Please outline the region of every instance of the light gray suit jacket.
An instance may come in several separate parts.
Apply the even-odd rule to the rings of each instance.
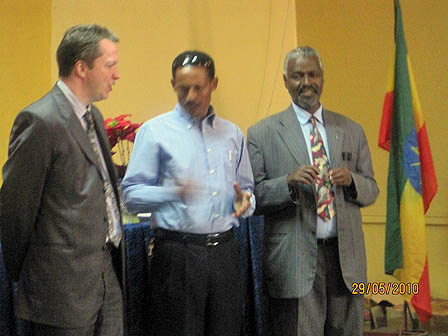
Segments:
[[[269,295],[278,298],[299,298],[305,295],[311,290],[315,275],[317,250],[316,237],[316,205],[311,185],[301,185],[298,189],[296,204],[292,200],[287,183],[287,175],[301,165],[311,165],[305,140],[297,117],[291,104],[288,109],[261,121],[248,129],[248,148],[255,181],[255,193],[257,201],[257,208],[256,212],[265,216],[264,257],[264,275]],[[360,207],[372,204],[378,195],[378,188],[374,177],[369,150],[365,134],[361,126],[342,115],[324,109],[323,114],[333,167],[346,167],[351,171],[357,192],[356,200],[351,197],[342,186],[335,188],[336,218],[341,269],[347,288],[351,290],[353,282],[366,282],[366,259]]]
[[[0,233],[6,268],[10,280],[18,282],[18,293],[16,313],[19,317],[39,323],[71,328],[83,326],[99,308],[95,304],[98,296],[104,288],[101,276],[106,259],[103,250],[107,233],[105,199],[99,165],[87,134],[62,91],[56,85],[50,92],[18,114],[12,128],[9,147],[9,157],[3,168],[3,183],[0,194]],[[110,177],[115,188],[117,180],[115,169],[110,156],[110,148],[104,128],[104,121],[99,111],[92,106],[92,114]],[[119,195],[114,189],[118,200]]]

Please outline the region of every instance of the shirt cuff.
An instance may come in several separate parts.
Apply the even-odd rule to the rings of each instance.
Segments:
[[[293,203],[295,204],[299,204],[299,195],[298,191],[296,187],[293,187],[288,185],[288,189],[290,198]]]
[[[350,185],[346,187],[344,187],[344,192],[346,195],[347,196],[354,200],[356,200],[358,195],[355,183],[353,178],[352,181]]]

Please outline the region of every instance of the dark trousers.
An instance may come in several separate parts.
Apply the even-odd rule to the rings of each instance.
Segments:
[[[242,320],[242,291],[240,267],[239,245],[234,238],[214,246],[202,246],[192,243],[160,239],[156,238],[151,267],[151,290],[149,306],[150,311],[149,322],[150,335],[171,336],[227,336],[240,335]]]
[[[88,321],[84,327],[76,328],[69,328],[59,327],[31,322],[30,323],[26,334],[29,336],[123,336],[123,307],[122,292],[118,281],[117,276],[112,264],[111,252],[113,248],[111,246],[109,249],[105,248],[104,252],[104,256],[106,260],[104,269],[102,273],[103,287],[99,292],[95,302],[99,308],[97,314],[93,316],[91,321]]]
[[[334,242],[326,245],[318,245],[316,272],[312,290],[306,295],[298,299],[287,299],[269,298],[269,327],[271,336],[295,336],[299,335],[312,336],[362,336],[363,318],[363,295],[352,295],[346,286],[341,272],[337,241]]]

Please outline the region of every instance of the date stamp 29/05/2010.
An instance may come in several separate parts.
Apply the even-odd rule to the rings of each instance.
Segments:
[[[390,295],[417,295],[419,292],[419,283],[415,282],[410,283],[398,282],[392,282],[388,283],[384,282],[365,282],[367,283],[359,282],[354,282],[352,285],[352,291],[351,291],[353,295]]]

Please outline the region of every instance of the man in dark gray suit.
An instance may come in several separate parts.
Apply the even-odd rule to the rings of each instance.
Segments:
[[[3,183],[0,195],[0,231],[6,268],[10,281],[18,281],[18,292],[15,310],[17,316],[30,322],[32,335],[77,335],[123,335],[122,294],[118,279],[122,274],[113,268],[112,254],[120,255],[121,225],[116,173],[111,157],[103,119],[99,111],[92,103],[107,98],[115,82],[119,79],[117,41],[115,35],[105,28],[97,25],[80,25],[71,28],[66,32],[57,50],[57,56],[60,78],[50,92],[20,112],[14,121],[10,138],[8,159],[3,168]]]
[[[284,81],[293,101],[292,105],[284,111],[264,119],[248,130],[248,147],[256,185],[257,212],[265,215],[264,260],[264,276],[269,298],[269,328],[272,335],[362,335],[363,296],[351,294],[354,284],[366,281],[366,259],[360,207],[372,204],[377,198],[378,188],[374,177],[368,145],[362,127],[344,116],[322,108],[320,98],[323,86],[323,67],[319,56],[315,50],[309,47],[299,47],[288,54],[285,60]]]

